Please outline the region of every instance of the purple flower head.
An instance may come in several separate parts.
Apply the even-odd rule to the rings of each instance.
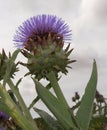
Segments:
[[[0,127],[0,130],[6,130],[6,128],[2,127]]]
[[[9,116],[5,113],[1,111],[0,112],[0,120],[7,119],[9,119]]]
[[[34,16],[24,22],[23,23],[21,26],[19,26],[13,39],[13,41],[14,41],[17,48],[26,48],[28,51],[29,45],[30,47],[33,46],[42,45],[46,43],[48,42],[46,41],[50,39],[48,38],[50,38],[52,42],[60,42],[58,41],[65,42],[70,42],[71,40],[71,30],[70,30],[68,25],[60,18],[57,17],[53,15],[36,15],[38,16]]]

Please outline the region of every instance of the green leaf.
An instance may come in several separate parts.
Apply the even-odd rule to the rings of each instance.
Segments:
[[[40,98],[39,97],[38,95],[31,103],[28,108],[29,109],[31,109],[37,102]],[[48,91],[51,87],[50,82],[46,87],[47,90],[48,88]]]
[[[96,63],[94,60],[93,66],[92,73],[89,81],[86,87],[85,93],[82,98],[79,110],[78,109],[77,114],[76,116],[81,126],[82,130],[88,130],[89,125],[92,114],[93,104],[96,91],[97,81],[97,68]]]
[[[54,115],[58,120],[61,124],[62,126],[68,130],[70,130],[72,127],[74,130],[78,130],[77,129],[73,122],[72,122],[70,113],[66,110],[68,109],[65,109],[65,106],[59,101],[61,100],[59,100],[50,92],[37,81],[34,79],[35,85],[36,83],[36,88],[38,95],[42,100],[48,108]]]
[[[61,126],[57,123],[59,122],[57,121],[46,112],[42,110],[35,108],[33,108],[40,116],[47,124],[52,130],[62,130]]]

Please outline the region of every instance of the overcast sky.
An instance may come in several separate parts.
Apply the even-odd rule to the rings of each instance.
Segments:
[[[81,94],[83,94],[86,85],[89,79],[91,73],[92,67],[93,59],[96,59],[97,64],[98,68],[98,72],[99,76],[98,81],[98,90],[103,93],[107,97],[106,91],[107,89],[107,59],[107,5],[107,0],[17,0],[8,0],[4,1],[1,1],[0,4],[0,49],[1,51],[4,47],[6,51],[7,52],[15,50],[12,39],[16,29],[22,22],[32,16],[39,14],[53,14],[64,19],[70,26],[72,30],[72,40],[71,45],[74,49],[74,50],[70,57],[71,59],[75,59],[78,61],[77,62],[70,65],[74,68],[71,70],[69,70],[69,74],[67,76],[63,76],[60,82],[60,86],[61,86],[66,98],[70,104],[71,102],[71,98],[73,95],[75,91],[77,91]],[[30,100],[34,98],[35,93],[34,88],[34,86],[30,86],[32,82],[25,78],[22,86],[20,89],[25,98],[26,102],[30,102]]]

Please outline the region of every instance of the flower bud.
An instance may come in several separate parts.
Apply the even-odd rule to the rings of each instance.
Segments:
[[[9,63],[11,59],[12,58],[10,52],[8,57],[3,49],[1,54],[0,52],[0,79],[1,81],[4,77],[6,73],[6,71],[9,65]],[[19,70],[18,69],[16,66],[18,65],[14,63],[10,63],[12,64],[12,67],[10,71],[9,77],[13,78],[14,77],[14,73]],[[11,62],[13,62],[12,60]]]

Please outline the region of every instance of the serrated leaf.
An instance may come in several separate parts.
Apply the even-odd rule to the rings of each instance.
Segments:
[[[80,123],[82,130],[88,130],[89,125],[92,114],[93,104],[94,99],[96,91],[97,81],[97,68],[96,63],[94,60],[93,66],[92,73],[89,81],[86,87],[85,93],[82,98],[79,110],[78,109],[77,114],[76,116],[78,120],[79,124]]]

